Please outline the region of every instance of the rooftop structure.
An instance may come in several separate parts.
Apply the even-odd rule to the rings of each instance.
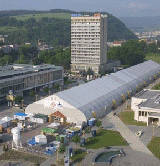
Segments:
[[[79,73],[80,70],[88,70],[88,68],[92,68],[93,71],[97,74],[98,74],[99,70],[104,67],[104,66],[107,62],[107,15],[102,15],[98,13],[92,16],[86,15],[82,16],[81,14],[72,14],[71,17],[71,71],[75,73]]]

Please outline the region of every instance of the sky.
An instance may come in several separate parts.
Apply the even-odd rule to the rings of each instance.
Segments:
[[[0,5],[0,10],[14,10],[21,9],[36,10],[40,10],[61,9],[68,9],[74,11],[89,11],[93,12],[98,11],[102,12],[103,11],[112,14],[117,17],[132,17],[151,16],[155,16],[159,15],[160,17],[160,0],[1,0]]]

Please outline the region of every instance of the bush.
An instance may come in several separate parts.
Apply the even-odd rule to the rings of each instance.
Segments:
[[[57,89],[58,91],[59,87],[59,83],[55,83],[54,85],[54,89]]]
[[[49,91],[49,88],[47,87],[42,90],[46,93],[50,92]]]
[[[100,120],[98,120],[95,125],[98,127],[100,127],[102,123]]]
[[[34,97],[35,95],[35,91],[32,90],[29,94],[30,97]]]
[[[16,102],[22,102],[20,101],[24,98],[21,96],[16,96],[15,99]]]
[[[59,153],[64,153],[66,149],[66,146],[63,144],[62,144],[59,149]]]

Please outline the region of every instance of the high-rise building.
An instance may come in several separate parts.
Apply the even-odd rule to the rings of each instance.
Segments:
[[[71,17],[71,72],[74,73],[79,73],[79,71],[84,70],[88,71],[88,68],[92,68],[96,75],[99,72],[100,68],[103,68],[107,62],[107,15],[103,15],[99,13],[97,13],[92,16],[86,15],[83,16],[79,14],[72,14]]]

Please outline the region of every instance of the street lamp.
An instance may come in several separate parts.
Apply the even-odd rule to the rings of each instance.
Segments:
[[[153,120],[152,120],[153,132],[153,137],[155,134],[155,130]]]
[[[36,102],[38,99],[38,95],[34,95],[36,96]]]
[[[20,100],[22,101],[22,108],[23,110],[23,105],[24,99]]]

